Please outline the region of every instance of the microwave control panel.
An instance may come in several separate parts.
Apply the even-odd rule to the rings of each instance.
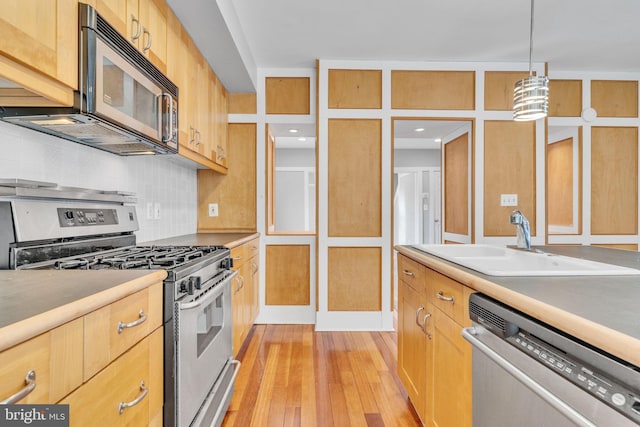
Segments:
[[[96,225],[116,225],[119,223],[116,209],[112,209],[76,208],[57,208],[59,222],[61,227],[95,226]]]

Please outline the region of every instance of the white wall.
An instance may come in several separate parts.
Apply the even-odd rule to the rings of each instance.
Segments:
[[[394,167],[440,167],[441,159],[440,149],[394,149]]]
[[[63,186],[80,187],[104,190],[117,190],[134,192],[138,199],[136,206],[141,229],[136,233],[138,242],[195,233],[197,220],[197,171],[185,162],[171,159],[178,156],[157,156],[123,157],[0,121],[0,178],[15,178],[53,182]],[[148,202],[160,204],[160,220],[146,219],[146,206]]]

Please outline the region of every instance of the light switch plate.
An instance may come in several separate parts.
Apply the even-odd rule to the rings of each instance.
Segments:
[[[517,206],[518,204],[518,195],[516,194],[501,194],[500,205],[501,206]]]
[[[156,202],[155,204],[154,202],[154,219],[156,220],[160,219],[160,215],[161,207],[160,203]]]
[[[210,203],[208,206],[208,211],[209,217],[217,217],[218,215],[218,204],[216,203]]]
[[[153,204],[152,202],[148,202],[146,205],[146,219],[148,220],[152,220],[153,218]]]

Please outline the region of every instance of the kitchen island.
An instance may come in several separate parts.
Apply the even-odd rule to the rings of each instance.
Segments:
[[[396,246],[398,252],[475,290],[481,292],[579,339],[635,365],[640,366],[640,311],[638,307],[640,300],[640,253],[592,246],[539,246],[534,248],[545,252],[639,269],[638,276],[518,277],[506,277],[488,276],[446,260],[407,246]]]
[[[554,328],[583,341],[632,365],[640,366],[640,314],[635,306],[640,299],[640,275],[612,276],[587,275],[581,276],[490,276],[409,246],[397,246],[398,256],[398,373],[417,412],[425,425],[445,425],[472,426],[472,357],[471,346],[461,336],[462,329],[471,325],[469,314],[469,296],[475,292],[481,292]],[[579,258],[631,268],[640,268],[640,253],[596,247],[570,247],[542,246],[533,249],[547,253]]]

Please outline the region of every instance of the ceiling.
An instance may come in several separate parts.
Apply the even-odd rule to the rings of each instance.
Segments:
[[[320,0],[168,0],[170,5],[230,92],[255,92],[258,68],[314,67],[316,59],[403,61],[437,61],[528,62],[529,46],[530,0],[445,0]],[[640,0],[538,0],[535,5],[533,62],[548,62],[550,71],[578,71],[582,70],[640,72],[640,24]]]

